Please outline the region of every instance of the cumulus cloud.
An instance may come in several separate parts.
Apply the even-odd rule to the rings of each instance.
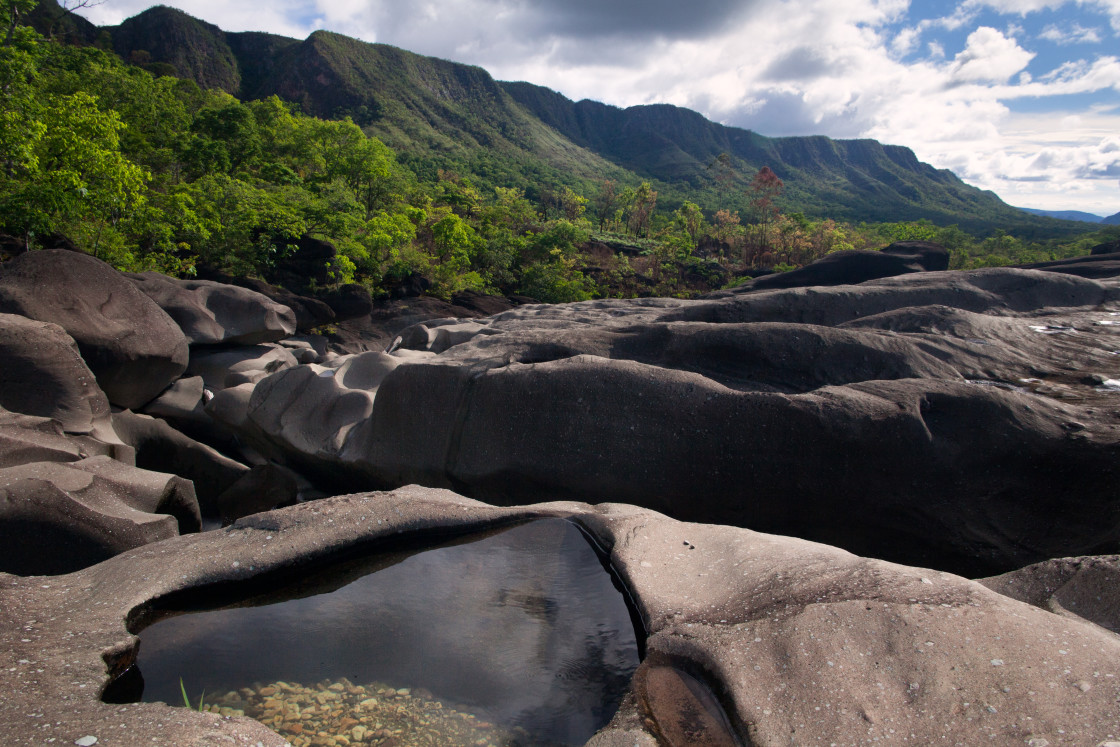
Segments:
[[[952,78],[955,82],[985,82],[1000,83],[1005,82],[1026,67],[1035,54],[1021,48],[1015,40],[1009,38],[994,28],[982,26],[969,35],[966,48],[953,59]]]

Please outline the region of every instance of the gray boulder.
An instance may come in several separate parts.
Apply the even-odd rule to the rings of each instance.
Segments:
[[[340,452],[342,469],[358,470],[370,485],[389,487],[411,483],[448,487],[497,505],[547,499],[616,500],[643,505],[683,519],[733,524],[835,544],[862,554],[983,576],[1057,556],[1109,552],[1120,546],[1120,513],[1115,477],[1120,444],[1106,404],[1119,338],[1111,314],[1120,314],[1117,287],[1082,278],[1021,270],[990,270],[968,273],[925,272],[852,286],[774,291],[694,302],[591,302],[560,307],[526,307],[453,328],[465,332],[430,356],[438,326],[403,332],[395,356],[411,345],[429,355],[390,373],[378,389],[371,416],[351,427]],[[1086,371],[1103,371],[1095,384],[1078,383]]]
[[[54,419],[68,432],[76,434],[94,434],[112,440],[109,401],[98,386],[93,374],[83,360],[73,339],[59,325],[37,321],[13,314],[0,314],[0,402],[0,406],[14,412]]]
[[[154,301],[177,323],[192,345],[221,344],[253,345],[264,342],[274,342],[294,334],[296,330],[296,315],[292,310],[255,291],[214,281],[177,279],[153,272],[126,275],[139,289]]]
[[[199,509],[191,483],[180,478],[129,467],[104,455],[70,462],[36,462],[0,469],[0,542],[5,548],[0,564],[4,572],[32,575],[68,573],[101,561],[132,548],[188,532],[198,532],[201,526]]]
[[[97,383],[112,403],[124,408],[137,408],[154,398],[185,370],[188,356],[187,339],[174,321],[125,277],[105,263],[87,255],[61,250],[45,250],[26,253],[0,266],[0,311],[60,325],[76,342],[82,358],[96,377]]]
[[[261,454],[290,464],[315,476],[329,485],[344,486],[352,483],[355,471],[338,469],[348,457],[342,453],[352,427],[369,419],[378,388],[388,374],[402,364],[402,359],[383,353],[368,352],[340,358],[336,367],[302,365],[277,372],[253,384],[246,384],[220,392],[206,408],[214,419],[232,429]]]
[[[390,485],[416,483],[457,488],[489,503],[510,504],[523,499],[610,499],[660,510],[683,519],[736,525],[827,542],[863,554],[977,574],[987,569],[1005,570],[1044,558],[1114,546],[1120,539],[1120,511],[1115,480],[1119,449],[1109,425],[1069,406],[996,388],[943,379],[873,380],[794,394],[734,390],[698,374],[585,355],[545,363],[517,364],[482,371],[436,362],[418,362],[389,376],[379,390],[370,419],[353,430],[343,453],[363,453],[370,478]]]
[[[135,465],[142,469],[175,475],[192,482],[203,516],[218,516],[218,497],[249,472],[249,467],[225,456],[213,448],[188,437],[161,420],[128,411],[123,411],[113,415],[114,428],[123,441],[135,449]]]
[[[858,284],[866,281],[917,272],[948,270],[949,252],[939,245],[928,242],[897,242],[879,251],[851,250],[834,252],[810,264],[795,270],[763,276],[734,290],[740,292],[812,286],[828,286]]]
[[[921,241],[902,241],[895,242],[879,251],[884,254],[903,256],[914,259],[925,271],[944,271],[949,269],[950,253],[944,246],[933,242]]]
[[[262,454],[349,490],[414,483],[450,488],[500,506],[543,500],[616,500],[641,505],[687,520],[724,523],[827,542],[861,554],[974,575],[991,575],[1057,556],[1105,553],[1120,549],[1120,496],[1115,479],[1120,443],[1110,412],[1120,338],[1120,287],[1090,279],[1035,271],[1000,269],[965,273],[923,272],[850,286],[776,290],[690,302],[665,299],[519,307],[486,319],[428,321],[402,331],[384,361],[407,363],[352,385],[343,369],[297,366],[215,397],[209,411]]]
[[[833,326],[864,317],[910,307],[945,306],[971,312],[1007,316],[1018,314],[1028,315],[1049,309],[1092,308],[1117,299],[1117,290],[1094,280],[1069,275],[1009,268],[993,268],[966,272],[925,272],[899,277],[868,281],[855,286],[812,287],[741,294],[726,291],[715,294],[708,300],[682,305],[660,317],[666,321],[703,321],[716,323],[769,321]]]
[[[237,519],[283,506],[295,504],[300,488],[300,481],[297,475],[289,470],[274,464],[267,463],[255,466],[220,494],[217,499],[218,514],[223,526],[227,526]]]
[[[298,360],[289,348],[277,344],[264,343],[250,346],[193,349],[187,372],[188,377],[202,376],[205,387],[215,393],[225,388],[258,381],[271,373],[298,365]]]
[[[1091,278],[1112,278],[1120,276],[1120,246],[1117,250],[1107,253],[1098,253],[1095,248],[1090,256],[1079,257],[1022,265],[1026,269],[1033,269],[1074,275]],[[1118,242],[1114,242],[1112,246],[1117,246]]]
[[[113,440],[107,442],[93,437],[65,432],[60,422],[55,419],[10,412],[0,407],[0,467],[16,466],[33,462],[72,462],[92,456],[108,456],[129,465],[133,463],[133,450],[113,436]]]
[[[136,467],[157,472],[173,474],[191,481],[194,486],[202,516],[209,518],[220,518],[226,523],[243,516],[295,502],[299,487],[294,475],[274,464],[260,464],[251,468],[222,454],[212,447],[188,437],[160,419],[124,411],[113,415],[115,428],[124,441],[136,449]]]

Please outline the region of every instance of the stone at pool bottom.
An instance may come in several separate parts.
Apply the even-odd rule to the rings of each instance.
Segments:
[[[293,747],[309,747],[316,744],[356,747],[360,745],[545,745],[521,728],[504,729],[468,711],[452,708],[427,694],[404,688],[393,688],[385,684],[355,685],[344,678],[336,682],[324,681],[308,687],[292,682],[273,682],[258,688],[246,688],[217,697],[208,710],[226,715],[247,715],[260,721],[291,741]]]

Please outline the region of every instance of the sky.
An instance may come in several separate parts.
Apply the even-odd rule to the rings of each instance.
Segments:
[[[716,121],[771,136],[822,134],[834,138],[868,138],[912,148],[922,161],[951,170],[971,185],[992,190],[1011,205],[1052,210],[1079,210],[1104,216],[1120,212],[1120,0],[635,0],[273,0],[267,3],[238,3],[225,0],[165,0],[168,4],[231,31],[266,31],[302,39],[318,28],[486,68],[497,80],[526,81],[554,89],[574,100],[589,99],[620,106],[669,103],[693,109]],[[99,26],[115,24],[153,4],[142,0],[107,0],[80,12]]]

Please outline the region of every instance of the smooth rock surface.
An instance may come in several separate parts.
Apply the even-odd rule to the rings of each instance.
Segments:
[[[1120,378],[1120,284],[1015,268],[970,272],[924,272],[854,285],[764,291],[695,301],[653,299],[520,307],[486,319],[426,321],[401,331],[384,360],[409,363],[351,387],[322,366],[299,366],[242,386],[211,403],[208,411],[265,456],[329,480],[334,489],[390,488],[410,483],[449,488],[501,506],[544,500],[616,500],[653,508],[681,519],[725,523],[835,544],[860,554],[979,576],[1002,572],[1053,557],[1114,552],[1120,548],[1120,489],[1116,480],[1120,450],[1120,404],[1107,382]]]
[[[258,452],[268,457],[282,460],[320,479],[324,484],[343,486],[353,483],[353,473],[338,473],[337,467],[343,461],[342,449],[352,428],[370,417],[378,388],[386,376],[404,362],[399,358],[378,352],[368,352],[340,358],[330,366],[302,365],[268,376],[255,385],[246,384],[221,392],[206,408],[215,420],[232,429]]]
[[[871,280],[918,272],[948,270],[950,257],[948,250],[938,244],[922,241],[905,241],[894,243],[878,251],[862,250],[847,250],[833,252],[803,267],[791,271],[769,274],[733,288],[731,293],[746,293],[764,290],[814,286],[828,286],[857,284]]]
[[[185,370],[188,357],[187,339],[174,321],[153,301],[136,288],[125,276],[94,257],[64,250],[43,250],[26,253],[0,266],[0,311],[60,325],[76,342],[82,358],[96,377],[98,384],[112,403],[125,408],[138,408],[153,399]]]
[[[489,507],[445,491],[409,487],[390,493],[343,496],[248,517],[223,530],[151,544],[74,574],[47,579],[0,576],[0,639],[13,664],[0,669],[0,684],[10,696],[0,701],[0,732],[6,744],[71,743],[85,735],[120,744],[284,744],[257,722],[155,704],[111,705],[97,700],[106,681],[132,664],[153,601],[234,581],[250,593],[253,580],[284,568],[296,579],[300,568],[360,545],[367,550],[432,531],[469,531],[537,516],[567,516],[587,529],[609,553],[611,565],[629,591],[645,633],[647,654],[614,721],[592,739],[591,745],[654,745],[656,732],[696,717],[687,706],[713,699],[726,711],[726,727],[708,720],[705,733],[717,737],[723,727],[743,745],[856,743],[987,744],[1095,745],[1120,738],[1120,637],[1092,623],[1052,614],[950,574],[862,558],[832,547],[730,527],[684,523],[632,506],[559,503],[513,508]],[[691,698],[683,698],[678,682],[697,684]]]
[[[290,349],[279,344],[264,343],[250,346],[197,348],[192,350],[190,362],[186,373],[187,377],[201,376],[205,387],[213,392],[246,383],[258,381],[271,373],[298,365],[298,361]]]
[[[176,279],[154,272],[125,274],[139,289],[160,306],[179,326],[191,344],[229,344],[252,345],[280,340],[295,333],[297,322],[295,311],[264,295],[246,288],[205,280]]]
[[[15,314],[0,314],[0,407],[16,412],[55,419],[67,432],[87,434],[98,433],[108,436],[110,409],[108,399],[98,386],[93,374],[83,360],[73,339],[58,325],[37,321]]]
[[[1055,559],[1032,565],[1006,574],[979,580],[986,586],[998,592],[1057,614],[1087,620],[1120,635],[1120,555]]]
[[[766,275],[733,290],[742,292],[812,286],[831,286],[861,283],[870,280],[923,271],[927,269],[917,256],[893,254],[866,250],[846,250],[830,254],[808,265],[794,270]]]
[[[249,467],[225,456],[213,448],[188,437],[161,420],[128,411],[113,414],[114,428],[123,441],[135,449],[135,465],[142,469],[176,475],[193,483],[201,512],[205,516],[218,516],[220,512],[218,498],[249,472]]]
[[[599,301],[556,307],[523,307],[483,320],[418,325],[401,333],[393,356],[413,349],[428,354],[389,374],[380,386],[369,418],[352,426],[340,451],[343,467],[361,472],[370,485],[389,487],[410,482],[452,488],[481,500],[506,505],[546,499],[615,500],[647,506],[682,519],[726,523],[829,542],[857,553],[977,575],[992,575],[1051,557],[1114,552],[1120,545],[1120,504],[1116,479],[1120,442],[1120,404],[1104,385],[1118,365],[1120,294],[1117,284],[1043,272],[1003,269],[964,273],[926,272],[856,285],[769,291],[698,301]],[[1101,373],[1085,384],[1086,371]]]
[[[90,436],[65,432],[58,419],[16,413],[0,408],[0,467],[8,467],[37,462],[73,462],[91,456],[108,456],[130,466],[134,464],[134,450],[119,440],[114,432],[111,439],[103,440]]]
[[[133,468],[103,455],[66,462],[33,462],[0,469],[0,543],[5,549],[0,559],[3,570],[24,575],[67,573],[93,564],[135,547],[200,529],[200,514],[192,483],[177,477]]]

